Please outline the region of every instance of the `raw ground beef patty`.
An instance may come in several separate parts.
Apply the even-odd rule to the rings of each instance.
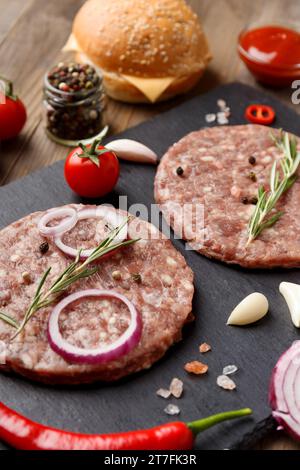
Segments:
[[[69,293],[89,288],[113,289],[123,294],[132,301],[142,316],[143,330],[140,342],[131,352],[119,359],[102,365],[75,365],[67,362],[51,349],[46,336],[47,324],[51,307],[37,312],[22,332],[15,340],[9,341],[15,329],[0,320],[0,363],[3,370],[14,371],[35,380],[52,383],[79,383],[99,380],[112,381],[132,373],[149,367],[162,356],[173,343],[181,339],[181,330],[191,314],[193,293],[193,274],[182,256],[167,239],[162,238],[149,240],[143,239],[118,251],[114,255],[99,262],[99,272],[90,278],[79,281],[71,287]],[[48,267],[53,267],[48,282],[54,281],[58,275],[70,262],[63,253],[58,250],[53,242],[49,240],[49,250],[45,255],[40,253],[39,247],[45,239],[39,234],[37,223],[43,213],[39,212],[30,215],[12,224],[0,232],[0,311],[5,312],[20,321],[35,292],[39,280]],[[80,347],[92,348],[116,340],[128,325],[129,315],[127,308],[117,300],[95,299],[90,298],[71,305],[62,312],[59,326],[64,337],[70,342]],[[99,243],[96,219],[80,220],[73,229],[64,235],[64,241],[72,247],[94,248]],[[160,234],[153,225],[139,219],[142,230]],[[122,280],[114,280],[111,273],[116,270],[121,272]],[[22,275],[25,271],[31,274],[31,283],[25,282]],[[139,284],[131,275],[138,272],[143,280]],[[71,205],[79,210],[88,206]],[[129,225],[129,236],[131,233],[134,219]]]
[[[300,193],[300,178],[280,200],[276,208],[284,212],[282,218],[271,228],[264,230],[258,238],[246,248],[247,234],[247,225],[255,206],[249,201],[257,195],[258,186],[263,185],[268,188],[270,173],[273,161],[283,156],[271,139],[270,132],[279,132],[272,129],[257,125],[239,125],[207,128],[191,133],[170,148],[163,157],[158,168],[155,180],[155,199],[160,206],[165,217],[175,231],[181,233],[183,238],[189,241],[192,247],[204,255],[230,263],[236,263],[250,268],[295,267],[300,267],[300,219],[299,215]],[[184,224],[174,213],[175,204],[204,204],[204,225],[198,227],[202,233],[197,235],[197,244],[188,224]],[[184,170],[182,176],[176,173],[178,166]],[[256,158],[254,164],[249,162],[250,157]],[[248,198],[249,204],[243,203],[243,198]]]

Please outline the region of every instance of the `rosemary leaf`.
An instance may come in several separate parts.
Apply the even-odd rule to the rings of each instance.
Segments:
[[[28,308],[20,325],[15,320],[5,313],[0,313],[0,319],[18,329],[11,339],[14,339],[25,327],[35,313],[41,309],[49,306],[56,302],[61,294],[65,292],[70,286],[79,280],[92,276],[99,270],[98,266],[89,267],[91,264],[108,253],[122,247],[135,243],[139,239],[131,239],[115,243],[115,239],[122,229],[129,222],[130,216],[120,226],[112,230],[106,239],[105,239],[93,250],[88,258],[82,262],[80,260],[81,250],[79,250],[75,260],[57,277],[48,290],[45,289],[45,283],[50,273],[51,267],[45,272],[40,281],[32,301]]]
[[[19,325],[15,319],[6,314],[2,312],[0,312],[0,319],[2,320],[11,326],[17,329],[19,328]]]
[[[283,156],[279,162],[281,167],[282,177],[277,167],[278,167],[277,160],[274,161],[270,174],[270,191],[268,192],[261,186],[258,191],[258,202],[248,224],[248,238],[247,245],[257,238],[262,231],[273,226],[280,218],[284,214],[281,210],[273,214],[275,207],[281,196],[293,186],[297,178],[297,173],[300,163],[300,152],[297,151],[297,142],[294,137],[290,137],[288,133],[283,133],[281,130],[279,137],[271,135],[271,137],[277,147],[283,152]]]

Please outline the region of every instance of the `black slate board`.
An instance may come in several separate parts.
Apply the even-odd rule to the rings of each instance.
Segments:
[[[176,240],[175,245],[185,256],[187,261],[194,271],[196,290],[194,301],[195,323],[185,328],[183,341],[172,348],[166,356],[149,370],[115,384],[107,385],[99,384],[74,388],[62,387],[57,388],[36,384],[21,378],[4,375],[0,375],[0,393],[1,401],[34,419],[53,426],[85,432],[113,432],[152,426],[172,419],[162,412],[168,402],[156,396],[155,392],[159,387],[166,386],[174,376],[184,379],[185,389],[184,396],[180,401],[170,400],[181,407],[181,420],[188,421],[216,412],[248,406],[254,409],[253,418],[225,423],[208,431],[196,441],[200,449],[216,449],[229,448],[245,434],[251,431],[258,422],[270,414],[267,397],[268,384],[271,371],[278,357],[294,340],[299,339],[299,332],[293,327],[285,304],[278,291],[280,280],[299,282],[298,270],[249,271],[215,262],[189,251],[185,252],[183,242]],[[172,110],[122,134],[122,136],[140,140],[162,155],[169,146],[187,133],[205,126],[205,114],[216,110],[216,99],[225,98],[232,110],[231,124],[246,123],[243,116],[246,105],[255,102],[270,104],[275,108],[277,115],[276,127],[281,127],[295,133],[299,133],[300,118],[297,114],[269,96],[249,87],[236,83],[218,88],[207,94],[193,99]],[[45,209],[78,200],[69,190],[63,179],[63,161],[0,189],[0,228],[33,211]],[[118,195],[128,195],[128,203],[143,203],[149,206],[153,201],[153,182],[155,167],[122,163],[122,173],[115,193],[108,198],[109,202],[118,203]],[[229,327],[225,325],[228,315],[234,306],[246,295],[257,290],[267,294],[271,307],[269,315],[258,325],[242,328]],[[238,390],[231,392],[222,391],[216,384],[216,378],[222,371],[223,366],[234,363],[240,368],[234,377]],[[209,365],[209,373],[202,377],[189,377],[183,370],[184,362],[199,358]],[[212,351],[200,358],[198,346],[203,340],[212,344]]]

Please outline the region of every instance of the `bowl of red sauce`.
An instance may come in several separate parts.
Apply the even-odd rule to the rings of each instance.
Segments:
[[[268,85],[281,87],[288,86],[295,80],[300,78],[300,24],[283,24],[277,23],[271,24],[263,24],[255,23],[251,24],[240,33],[238,43],[238,51],[241,58],[252,73],[259,81]]]

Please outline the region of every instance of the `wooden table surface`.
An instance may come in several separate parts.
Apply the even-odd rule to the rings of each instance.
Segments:
[[[2,143],[0,147],[0,185],[6,184],[42,167],[64,158],[66,154],[66,148],[57,145],[46,138],[42,123],[42,81],[44,73],[56,62],[67,57],[60,51],[70,33],[72,18],[84,0],[0,0],[0,74],[14,81],[16,90],[26,105],[28,113],[28,120],[21,136],[12,142]],[[236,47],[238,33],[246,24],[254,20],[287,20],[300,21],[299,0],[204,0],[187,0],[201,18],[210,43],[214,58],[200,84],[192,94],[205,92],[219,84],[237,80],[256,86],[257,85],[237,56]],[[116,133],[141,122],[158,113],[178,104],[185,96],[164,104],[135,106],[118,103],[110,100],[107,107],[105,119],[112,132]],[[259,449],[300,449],[300,446],[287,437],[279,435],[262,440]],[[291,105],[291,89],[277,91],[268,90],[300,113],[300,105]]]

